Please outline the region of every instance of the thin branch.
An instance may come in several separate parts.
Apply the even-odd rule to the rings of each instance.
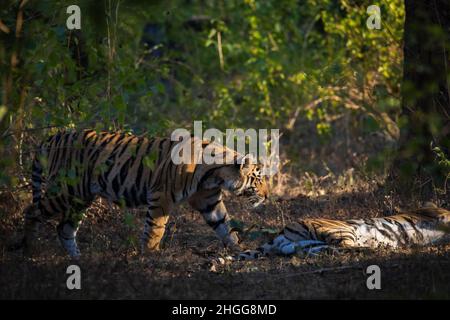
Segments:
[[[321,274],[325,272],[336,271],[351,269],[363,269],[363,267],[358,265],[356,266],[352,266],[348,265],[346,266],[332,267],[326,268],[322,268],[315,270],[307,271],[303,272],[295,273],[284,275],[280,275],[280,277],[284,277],[287,278],[302,275],[313,274],[317,274],[317,273]]]
[[[11,33],[10,32],[10,28],[3,23],[1,19],[0,20],[0,31],[2,31],[7,34]]]
[[[220,66],[222,71],[224,70],[224,60],[222,48],[221,32],[219,30],[217,33],[217,42],[218,46],[217,46],[219,57]]]

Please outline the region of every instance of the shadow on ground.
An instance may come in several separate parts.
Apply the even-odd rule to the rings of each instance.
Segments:
[[[143,212],[124,213],[100,201],[87,211],[87,218],[79,231],[79,244],[84,257],[77,263],[81,268],[82,289],[70,291],[66,286],[66,269],[72,262],[64,256],[58,243],[54,229],[57,222],[52,221],[43,226],[39,243],[39,254],[33,259],[24,259],[19,251],[7,251],[8,244],[20,238],[22,221],[20,206],[14,209],[15,213],[2,216],[0,235],[0,299],[136,299],[313,299],[351,299],[406,298],[419,299],[450,298],[450,243],[423,248],[413,248],[392,252],[384,250],[370,251],[350,251],[338,254],[315,257],[272,257],[256,261],[240,262],[218,266],[214,272],[210,270],[210,259],[226,252],[200,216],[186,207],[180,208],[169,224],[164,241],[164,249],[159,253],[143,257],[136,254],[136,243],[142,224]],[[390,199],[379,193],[352,192],[312,198],[300,195],[293,197],[279,197],[257,212],[247,211],[244,201],[229,198],[227,202],[228,209],[246,227],[251,226],[277,229],[284,223],[297,218],[318,216],[341,219],[392,214],[401,203],[396,199]],[[366,268],[374,263],[381,268],[381,290],[368,290],[366,284],[367,277]],[[262,233],[259,238],[244,238],[244,246],[251,248],[266,240],[270,235]]]

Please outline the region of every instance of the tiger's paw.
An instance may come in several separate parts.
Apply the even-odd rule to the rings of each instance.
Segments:
[[[144,256],[149,254],[153,254],[159,252],[161,249],[159,240],[158,242],[150,240],[151,241],[141,241],[138,252],[139,250],[139,255]]]
[[[79,260],[81,256],[81,253],[76,243],[75,239],[65,239],[61,237],[59,238],[60,242],[63,247],[66,251],[71,259],[75,260]]]
[[[231,232],[223,241],[224,246],[227,250],[228,251],[232,253],[238,253],[242,251],[243,250],[241,245],[240,244],[240,240],[238,236],[237,232]]]

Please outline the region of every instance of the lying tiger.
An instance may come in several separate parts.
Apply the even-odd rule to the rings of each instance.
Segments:
[[[302,219],[287,225],[276,238],[254,250],[249,250],[241,253],[233,259],[242,260],[249,260],[272,254],[289,255],[299,251],[313,254],[330,247],[351,248],[364,247],[369,248],[388,247],[395,248],[413,245],[427,245],[442,239],[447,235],[450,222],[450,211],[428,205],[427,207],[404,213],[386,217],[347,220],[343,221],[317,218]]]
[[[159,250],[160,245],[170,213],[176,205],[186,200],[202,214],[208,225],[212,227],[226,246],[238,247],[238,239],[236,234],[230,231],[228,215],[222,199],[222,190],[226,189],[238,195],[246,195],[255,206],[261,203],[267,198],[268,190],[260,167],[234,151],[220,145],[215,145],[216,150],[234,159],[233,164],[175,164],[171,158],[171,152],[180,141],[173,141],[169,138],[147,138],[119,132],[113,133],[84,130],[86,131],[59,132],[41,144],[33,162],[32,171],[32,181],[33,203],[25,211],[25,234],[22,242],[25,252],[30,253],[36,237],[37,228],[42,221],[61,213],[62,218],[57,228],[58,236],[62,245],[73,259],[81,256],[76,241],[77,232],[83,217],[83,211],[99,196],[127,208],[146,206],[147,210],[144,228],[141,238],[141,250]],[[202,141],[201,145],[203,149],[214,142]]]

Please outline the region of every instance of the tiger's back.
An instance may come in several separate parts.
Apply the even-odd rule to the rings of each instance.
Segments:
[[[103,132],[98,133],[93,130],[87,130],[83,132],[60,132],[50,137],[46,142],[41,145],[37,159],[41,159],[36,166],[42,165],[39,171],[46,179],[45,192],[64,193],[81,201],[89,201],[98,194],[118,204],[125,200],[126,207],[136,207],[147,203],[146,197],[149,180],[152,176],[152,168],[157,167],[170,149],[171,145],[170,139],[155,138],[151,139],[118,132],[113,133]],[[154,163],[145,163],[144,159],[156,151],[160,157]],[[42,187],[35,184],[34,189]],[[52,190],[55,186],[57,190]]]

